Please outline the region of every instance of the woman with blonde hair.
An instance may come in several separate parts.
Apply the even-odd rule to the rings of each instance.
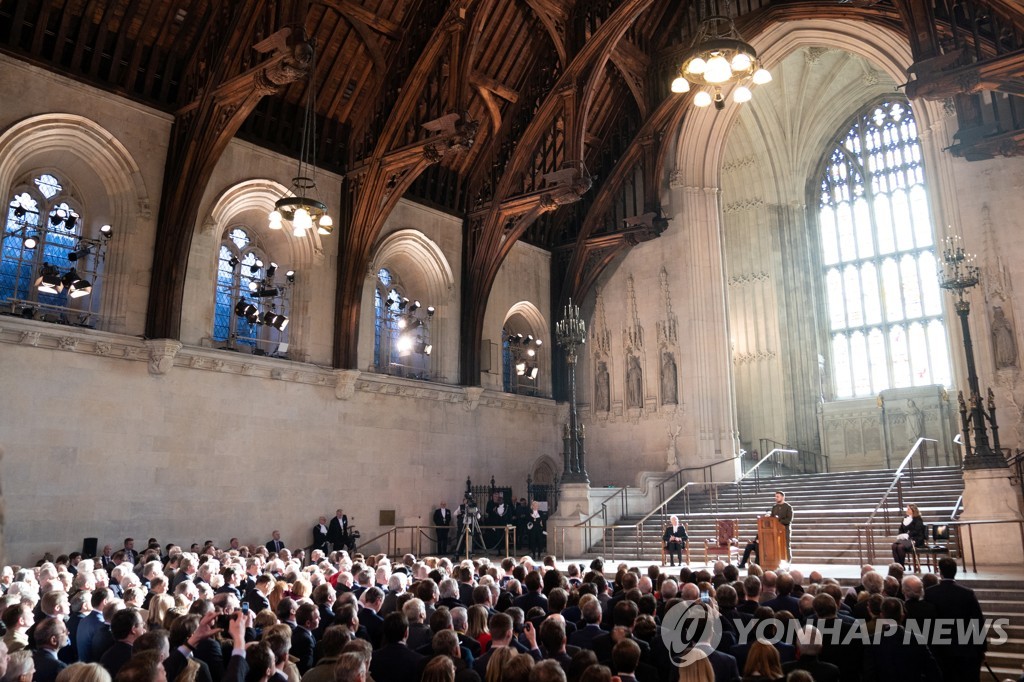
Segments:
[[[750,646],[743,672],[743,682],[758,682],[769,681],[774,682],[783,680],[784,676],[779,654],[775,647],[766,641],[758,639]]]
[[[56,678],[56,682],[111,682],[111,678],[107,670],[97,663],[88,663],[78,662],[70,665],[59,672]]]
[[[32,682],[35,672],[35,667],[31,649],[22,649],[8,655],[7,670],[1,682]]]
[[[519,653],[511,647],[502,647],[495,650],[491,655],[487,664],[484,682],[506,682],[505,674],[512,661]]]
[[[312,586],[309,580],[304,577],[297,577],[291,585],[291,598],[300,603],[311,602],[310,597],[312,590]]]
[[[149,631],[163,629],[167,613],[174,605],[174,600],[171,596],[164,594],[152,596],[149,606],[146,624]]]
[[[285,596],[288,590],[288,584],[282,580],[278,580],[270,593],[267,598],[270,605],[270,609],[276,613],[278,605]]]
[[[480,644],[482,652],[485,650],[491,639],[487,624],[487,620],[488,616],[486,607],[477,604],[470,607],[467,612],[467,626],[466,635],[475,640]]]
[[[447,656],[442,655],[434,658],[428,663],[421,677],[421,682],[454,682],[455,678],[455,668],[453,660]]]
[[[678,682],[715,682],[715,678],[713,669],[708,659],[702,656],[696,660],[691,662],[686,665],[679,668]]]

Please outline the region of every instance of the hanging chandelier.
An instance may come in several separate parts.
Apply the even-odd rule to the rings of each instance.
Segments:
[[[671,83],[671,92],[676,93],[690,92],[691,85],[701,88],[693,95],[694,106],[706,107],[712,104],[720,111],[724,108],[723,86],[736,85],[731,96],[736,103],[748,102],[752,97],[750,85],[762,85],[771,81],[772,77],[768,70],[762,67],[755,49],[742,38],[732,19],[718,13],[717,0],[711,0],[708,8],[711,14],[700,23],[693,41],[681,64],[678,75]]]
[[[286,196],[275,202],[274,210],[269,213],[269,228],[274,230],[283,229],[286,220],[290,224],[294,236],[301,237],[315,226],[320,235],[330,235],[333,231],[333,219],[329,216],[326,204],[320,200],[316,182],[316,102],[316,57],[314,45],[310,65],[309,76],[309,84],[306,90],[306,98],[300,151],[296,176],[292,180],[292,196]]]

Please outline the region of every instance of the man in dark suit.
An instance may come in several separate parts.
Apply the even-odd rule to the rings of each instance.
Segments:
[[[863,679],[881,682],[922,682],[946,679],[958,682],[969,679],[953,673],[949,668],[941,669],[927,646],[906,635],[904,628],[899,625],[903,618],[902,601],[890,597],[883,600],[878,618],[868,623],[867,630],[871,638],[871,645],[864,647],[864,660]],[[974,680],[978,679],[977,669],[974,674]]]
[[[800,616],[799,604],[799,600],[791,595],[794,585],[794,579],[787,573],[780,573],[777,578],[776,585],[777,596],[773,599],[762,604],[776,612],[784,610],[789,611],[793,616]]]
[[[270,604],[267,597],[271,591],[274,585],[274,580],[271,575],[263,574],[256,578],[253,589],[246,594],[245,599],[249,603],[251,612],[257,614],[264,610],[270,609]]]
[[[905,627],[910,631],[922,633],[931,632],[931,623],[937,616],[938,611],[934,604],[924,599],[925,593],[923,583],[919,577],[910,574],[902,580],[902,590],[905,600],[904,608],[906,620]]]
[[[844,682],[860,682],[864,653],[863,639],[858,636],[858,632],[851,632],[856,628],[863,628],[864,621],[848,622],[838,617],[838,608],[835,599],[828,593],[820,593],[815,596],[812,605],[815,616],[807,622],[814,625],[823,635],[822,648],[819,654],[820,660],[836,665],[840,671],[840,679]]]
[[[329,533],[326,516],[322,516],[318,518],[318,523],[312,527],[313,539],[312,549],[316,550],[318,549],[326,553],[329,553],[328,540]]]
[[[408,633],[408,621],[401,612],[396,611],[384,619],[382,630],[384,645],[373,653],[370,665],[370,674],[374,680],[387,680],[391,682],[417,682],[420,678],[427,658],[409,648],[406,644]]]
[[[328,540],[331,544],[332,550],[336,551],[349,548],[350,539],[348,527],[349,523],[347,518],[342,509],[337,509],[335,517],[331,519],[328,531]]]
[[[313,634],[319,628],[320,616],[318,607],[314,604],[306,602],[299,606],[296,612],[296,626],[292,633],[292,640],[289,654],[297,659],[297,666],[301,674],[305,674],[314,665],[315,659],[316,640]]]
[[[100,664],[109,672],[112,678],[116,676],[120,669],[132,657],[132,649],[135,639],[145,633],[145,625],[141,613],[135,608],[126,608],[115,613],[111,619],[111,633],[115,641],[99,659]]]
[[[638,609],[635,603],[629,600],[622,600],[617,603],[613,609],[611,626],[615,629],[624,630],[627,638],[637,643],[641,651],[640,660],[645,663],[653,663],[650,643],[639,639],[633,635],[633,627],[638,614]],[[621,638],[610,632],[593,639],[593,648],[601,664],[607,664],[611,662],[612,651],[614,646]]]
[[[602,608],[599,600],[594,595],[585,595],[580,599],[583,626],[579,628],[569,636],[569,644],[583,648],[592,650],[594,640],[607,632],[601,628]]]
[[[441,501],[438,509],[433,512],[433,524],[435,528],[437,543],[436,551],[439,556],[447,553],[449,532],[452,520],[452,515],[445,501]]]
[[[360,625],[365,627],[371,642],[375,647],[379,646],[382,638],[385,619],[380,617],[378,613],[383,603],[384,594],[379,588],[371,587],[366,590],[363,600],[364,606],[358,610],[358,617]],[[404,642],[408,634],[408,622],[406,619],[404,627],[406,631],[402,638]],[[393,613],[400,613],[399,610]]]
[[[269,552],[278,553],[285,548],[285,545],[281,539],[281,535],[279,530],[274,530],[272,533],[272,539],[266,543],[266,547]]]
[[[803,670],[809,672],[816,682],[840,682],[840,671],[836,665],[819,660],[819,655],[822,649],[822,634],[812,625],[807,625],[796,632],[797,637],[799,657],[796,661],[786,663],[783,668],[787,674],[794,670]]]
[[[946,673],[946,678],[966,682],[977,682],[980,677],[980,668],[987,646],[983,638],[981,642],[957,641],[956,632],[963,630],[969,632],[972,625],[979,632],[983,631],[984,618],[978,599],[972,590],[956,583],[955,578],[957,570],[956,561],[949,557],[942,557],[938,563],[941,580],[939,584],[926,589],[924,599],[935,606],[937,619],[953,619],[957,621],[957,627],[953,628],[954,636],[951,644],[933,646],[932,651]]]
[[[39,622],[36,627],[34,634],[34,639],[36,647],[33,653],[35,672],[34,682],[54,682],[59,672],[68,666],[58,659],[57,653],[62,647],[68,636],[67,627],[61,619],[49,617]]]
[[[524,585],[527,591],[521,596],[514,600],[513,605],[522,609],[524,613],[528,613],[530,609],[535,606],[542,607],[547,614],[548,608],[548,601],[542,592],[543,582],[540,573],[536,571],[529,572],[524,581]]]
[[[481,679],[485,679],[488,664],[495,651],[519,644],[514,639],[515,634],[511,617],[504,613],[497,613],[489,618],[488,627],[492,638],[489,650],[476,660],[474,664],[474,670],[480,675]],[[531,622],[524,623],[523,635],[527,642],[527,646],[520,646],[515,648],[529,648],[529,654],[537,661],[541,661],[541,653],[537,645],[537,636]]]

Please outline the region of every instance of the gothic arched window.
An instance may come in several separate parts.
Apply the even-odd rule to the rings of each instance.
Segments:
[[[409,378],[428,380],[433,379],[431,356],[433,348],[430,329],[435,310],[433,306],[423,307],[418,300],[412,299],[395,274],[389,268],[379,268],[374,295],[375,324],[374,331],[374,365],[378,372]]]
[[[228,348],[260,354],[286,354],[288,340],[288,317],[290,313],[290,275],[279,271],[278,267],[260,247],[249,230],[243,227],[231,227],[226,232],[220,246],[216,287],[213,341],[226,343]]]
[[[0,300],[9,311],[43,320],[83,326],[94,326],[99,304],[99,284],[110,228],[105,225],[94,240],[83,233],[84,221],[77,203],[60,179],[51,174],[43,173],[16,188],[8,199],[0,263]]]
[[[948,385],[952,377],[937,269],[934,233],[926,190],[921,150],[914,118],[908,102],[893,99],[870,105],[856,115],[837,146],[829,154],[819,180],[818,206],[824,283],[830,333],[833,386],[836,398],[868,396],[889,388],[939,384]]]

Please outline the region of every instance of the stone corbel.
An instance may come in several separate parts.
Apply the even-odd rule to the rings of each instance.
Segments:
[[[466,397],[464,405],[466,410],[472,412],[476,410],[480,402],[484,389],[481,387],[465,387]]]
[[[340,400],[348,400],[354,395],[356,387],[356,382],[361,373],[359,370],[347,369],[335,371],[336,378],[335,391],[335,397]]]
[[[150,374],[156,376],[162,376],[167,374],[173,366],[175,357],[182,347],[182,342],[172,339],[147,339],[144,342],[148,350],[149,356],[149,361],[148,366]]]

